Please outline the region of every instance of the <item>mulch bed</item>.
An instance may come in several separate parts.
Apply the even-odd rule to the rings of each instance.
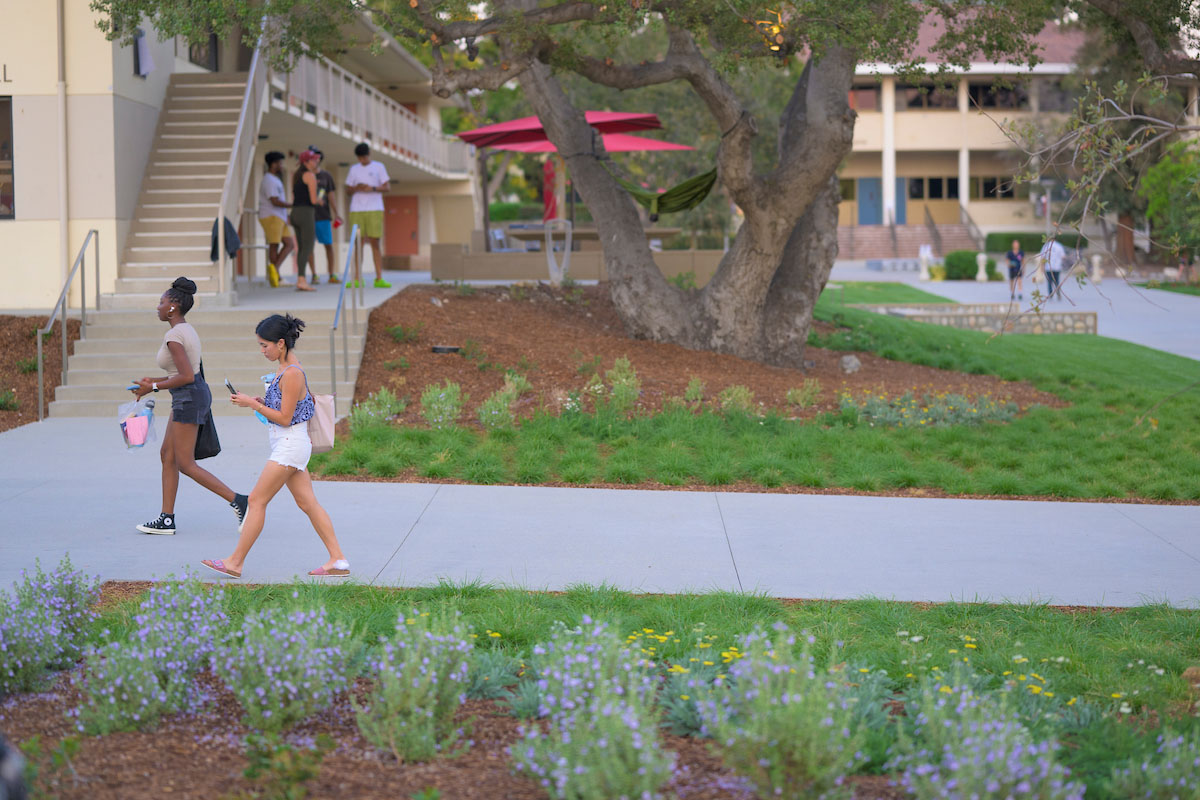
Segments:
[[[167,797],[209,800],[252,789],[254,785],[242,776],[247,764],[241,743],[249,731],[239,722],[240,710],[233,696],[208,674],[199,677],[210,698],[200,712],[171,717],[152,732],[117,733],[99,737],[80,736],[80,746],[72,765],[75,774],[59,774],[55,795],[63,800],[137,800]],[[431,787],[439,790],[441,800],[473,799],[540,800],[548,795],[534,781],[512,773],[507,748],[519,739],[521,721],[507,714],[505,708],[495,701],[470,700],[458,711],[457,723],[471,722],[471,748],[460,757],[421,764],[403,764],[373,749],[359,734],[348,699],[342,699],[329,709],[304,722],[287,734],[288,741],[301,745],[327,733],[337,745],[325,758],[318,777],[306,785],[312,798],[408,798]],[[79,702],[73,688],[63,678],[47,693],[14,697],[0,705],[0,725],[6,736],[19,743],[40,734],[43,752],[48,754],[62,737],[79,736],[65,714]],[[679,773],[669,790],[682,800],[754,800],[755,794],[711,753],[705,740],[663,735],[663,746],[677,754]],[[904,796],[889,786],[886,776],[852,778],[859,800],[896,800]]]
[[[461,295],[451,286],[411,286],[372,311],[355,397],[361,399],[383,387],[411,400],[401,423],[422,424],[418,399],[425,386],[451,379],[470,397],[463,420],[474,420],[477,406],[503,385],[504,368],[517,370],[530,380],[534,391],[519,402],[516,412],[528,414],[542,405],[556,412],[569,392],[582,390],[590,376],[586,366],[599,356],[601,376],[620,357],[628,357],[643,384],[639,410],[654,412],[669,398],[682,396],[693,376],[704,381],[708,401],[729,385],[744,385],[754,392],[755,400],[770,408],[787,409],[786,392],[816,377],[822,386],[818,401],[811,408],[786,412],[803,419],[837,408],[839,393],[883,392],[890,396],[945,392],[1012,400],[1023,409],[1033,404],[1064,406],[1057,396],[1036,390],[1032,385],[884,359],[872,353],[856,353],[862,369],[847,376],[839,366],[845,352],[809,347],[805,356],[812,364],[805,370],[774,367],[730,356],[628,337],[610,299],[607,285],[555,289],[543,284],[529,284],[512,290],[507,287],[478,288],[470,295]],[[419,342],[398,344],[386,330],[395,325],[421,326]],[[479,356],[473,361],[456,354],[432,354],[431,345],[466,346],[469,341]],[[817,332],[828,333],[835,327],[817,322]],[[406,369],[395,365],[402,357],[409,363]],[[479,362],[494,366],[480,370]]]
[[[0,410],[0,432],[38,420],[36,366],[29,372],[22,371],[22,365],[36,364],[37,346],[34,331],[46,324],[47,317],[13,316],[0,315],[0,396],[10,390],[14,392],[18,406],[16,410]],[[45,395],[47,404],[54,399],[55,389],[60,382],[62,365],[60,337],[61,321],[56,322],[52,333],[43,344],[44,363],[43,370]],[[68,321],[68,352],[73,354],[74,342],[79,338],[80,322],[77,318]]]

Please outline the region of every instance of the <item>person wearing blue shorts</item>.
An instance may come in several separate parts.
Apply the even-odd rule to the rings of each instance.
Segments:
[[[316,207],[315,231],[317,244],[324,245],[325,249],[329,283],[338,283],[333,242],[333,219],[340,226],[343,222],[337,212],[335,200],[336,183],[332,175],[321,167],[324,157],[323,152],[313,146],[309,149],[318,154],[319,158],[316,178],[319,192],[325,199],[326,205]],[[316,284],[315,249],[310,258],[310,271]]]

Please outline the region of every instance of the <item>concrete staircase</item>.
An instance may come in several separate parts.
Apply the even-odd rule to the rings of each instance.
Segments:
[[[154,360],[166,329],[165,323],[158,322],[151,311],[137,311],[104,311],[88,316],[87,338],[77,341],[68,362],[67,384],[56,388],[55,400],[48,405],[50,417],[115,417],[118,405],[132,398],[125,388],[135,377],[163,375]],[[259,309],[220,309],[204,311],[197,309],[187,316],[201,336],[205,373],[214,397],[213,412],[216,417],[249,413],[228,403],[223,380],[227,377],[240,392],[261,395],[260,377],[274,370],[274,366],[260,355],[253,328],[267,314]],[[329,331],[334,312],[310,309],[299,312],[306,325],[297,349],[314,393],[330,392]],[[340,329],[336,340],[338,365],[337,412],[339,417],[349,412],[363,346],[363,336],[349,336],[350,365],[349,380],[344,379],[342,337]],[[159,392],[158,419],[165,420],[170,404],[169,392]]]
[[[101,296],[101,309],[153,309],[161,292],[182,274],[198,283],[197,307],[229,306],[234,300],[232,293],[218,294],[217,265],[211,261],[211,233],[222,191],[247,80],[245,73],[174,73],[170,83],[141,188],[138,205],[123,250],[114,293]]]
[[[890,227],[885,225],[840,226],[838,230],[839,258],[849,260],[900,258],[917,258],[921,244],[934,244],[928,226],[921,224],[895,225],[896,239],[894,246]],[[953,250],[977,250],[976,245],[970,236],[967,227],[961,224],[937,224],[937,228],[942,241],[941,252],[934,255],[941,256]]]

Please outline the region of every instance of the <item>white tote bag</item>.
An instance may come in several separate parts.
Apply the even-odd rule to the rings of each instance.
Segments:
[[[314,402],[314,415],[308,420],[307,429],[312,445],[312,454],[330,451],[334,444],[336,408],[336,394],[318,394],[312,393],[307,384],[307,377],[305,373],[306,389],[312,397]]]

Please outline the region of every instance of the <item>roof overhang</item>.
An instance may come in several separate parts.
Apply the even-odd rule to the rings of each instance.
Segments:
[[[985,62],[973,63],[964,69],[960,67],[946,67],[942,65],[928,62],[917,66],[917,70],[932,73],[942,69],[951,74],[984,75],[1063,75],[1070,74],[1076,70],[1076,65],[1069,63],[1041,63],[1032,67],[1023,64],[995,62]],[[900,70],[894,65],[875,62],[859,64],[856,68],[856,77],[884,75],[896,75]]]

